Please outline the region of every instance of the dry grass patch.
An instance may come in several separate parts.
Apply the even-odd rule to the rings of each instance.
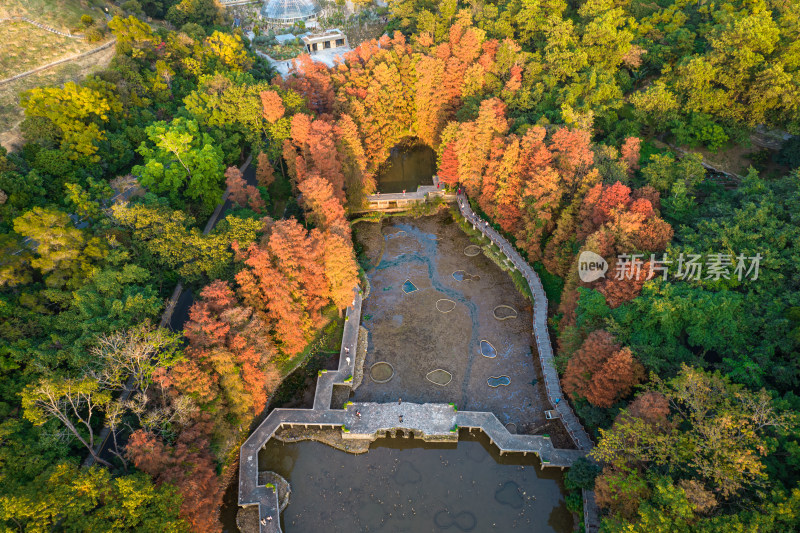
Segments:
[[[5,79],[59,59],[95,48],[100,44],[88,43],[80,39],[74,39],[62,36],[39,28],[26,22],[8,22],[0,24],[0,79]]]
[[[75,61],[71,61],[12,82],[0,85],[0,143],[8,149],[21,143],[18,127],[24,117],[23,109],[19,105],[19,93],[35,87],[61,85],[68,81],[78,82],[88,75],[94,73],[107,67],[114,54],[113,46]]]
[[[103,7],[113,5],[101,0],[3,0],[0,3],[0,18],[7,18],[13,16],[24,16],[61,31],[76,30],[80,27],[80,17],[84,14],[89,14],[96,20],[101,20],[104,16]]]

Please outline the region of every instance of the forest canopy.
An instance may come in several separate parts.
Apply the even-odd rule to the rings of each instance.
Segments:
[[[116,54],[108,68],[77,82],[22,93],[24,144],[12,153],[0,148],[0,426],[0,522],[10,530],[59,529],[67,520],[80,530],[217,531],[225,480],[251,423],[262,414],[290,364],[304,357],[350,304],[360,276],[349,219],[377,189],[377,172],[395,145],[412,137],[436,150],[438,175],[444,187],[463,189],[473,205],[549,280],[550,320],[564,392],[597,444],[592,459],[569,473],[567,486],[595,489],[605,531],[784,531],[798,529],[800,337],[800,177],[797,136],[800,132],[800,10],[795,2],[755,0],[746,2],[513,0],[496,2],[393,0],[387,34],[361,44],[332,69],[306,55],[294,60],[289,74],[280,77],[213,1],[137,0],[143,13],[169,22],[153,26],[134,16],[112,18]],[[759,158],[744,176],[708,171],[703,155],[747,145],[757,128],[779,131],[786,143]],[[760,258],[757,275],[737,276],[732,262],[725,276],[686,276],[678,257]],[[176,285],[193,293],[185,323],[159,322]],[[608,262],[608,277],[584,283],[578,273],[578,255],[589,250]],[[631,256],[643,259],[639,273],[621,279],[613,276]],[[667,258],[666,268],[652,276],[652,267]],[[112,435],[98,450],[103,427]],[[96,466],[77,467],[88,456]]]

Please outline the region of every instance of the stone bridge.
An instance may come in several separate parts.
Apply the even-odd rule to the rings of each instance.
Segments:
[[[357,212],[399,212],[407,210],[418,204],[426,202],[430,199],[439,197],[446,201],[456,201],[456,195],[446,191],[440,187],[440,183],[437,176],[433,176],[433,185],[419,186],[416,191],[383,194],[379,193],[367,196],[365,207]]]

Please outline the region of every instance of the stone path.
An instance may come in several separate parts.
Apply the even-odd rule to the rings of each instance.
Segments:
[[[319,376],[315,393],[313,410],[326,410],[331,408],[330,404],[333,392],[333,385],[338,384],[345,385],[352,382],[354,370],[357,347],[361,313],[362,298],[360,289],[356,291],[352,306],[347,311],[339,357],[339,365],[336,372],[324,372]]]
[[[561,388],[557,372],[554,366],[554,358],[547,325],[548,302],[540,278],[510,243],[472,210],[465,195],[461,194],[458,198],[459,211],[466,219],[504,253],[510,262],[525,278],[533,295],[533,329],[548,397],[560,417],[565,428],[578,448],[586,452],[593,448],[593,442],[564,397]],[[585,531],[590,532],[598,531],[599,526],[598,512],[594,499],[594,491],[584,491],[584,515]]]

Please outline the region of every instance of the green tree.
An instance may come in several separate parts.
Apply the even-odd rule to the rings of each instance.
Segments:
[[[68,215],[56,210],[36,207],[14,220],[14,228],[15,232],[29,239],[27,245],[35,253],[35,258],[31,260],[31,266],[41,272],[50,287],[74,286],[89,273],[93,263],[103,258],[107,252],[106,247],[99,238],[87,236],[83,231],[74,227]]]
[[[679,375],[666,383],[653,375],[654,388],[668,399],[673,414],[670,425],[664,430],[634,416],[621,416],[610,430],[600,429],[601,438],[591,456],[621,470],[631,465],[666,465],[674,474],[690,470],[724,498],[729,498],[749,486],[762,486],[766,477],[763,464],[759,457],[766,454],[769,446],[768,436],[770,429],[794,425],[794,416],[787,413],[779,413],[773,408],[771,397],[765,390],[751,392],[716,373],[708,373],[684,365]]]
[[[42,474],[39,479],[28,485],[21,491],[0,496],[0,523],[4,523],[9,530],[40,531],[56,530],[121,532],[150,531],[177,533],[189,531],[188,525],[178,516],[181,500],[174,487],[165,484],[155,487],[147,475],[141,473],[115,478],[105,468],[97,467],[82,469],[70,463],[62,463]]]
[[[183,196],[200,201],[205,208],[211,209],[221,200],[224,168],[223,153],[215,144],[209,134],[201,131],[196,121],[176,117],[171,123],[157,122],[145,128],[150,143],[143,143],[137,151],[145,158],[145,164],[135,166],[132,170],[133,174],[138,175],[141,184],[158,193],[164,193],[176,204],[180,204]]]
[[[96,416],[109,405],[112,400],[110,391],[102,389],[98,381],[90,377],[76,378],[65,378],[53,377],[41,379],[38,383],[29,385],[22,393],[22,404],[25,418],[35,425],[42,425],[53,419],[57,420],[66,427],[73,437],[81,443],[98,463],[110,466],[110,464],[95,453],[95,432]]]
[[[88,156],[92,162],[98,162],[100,157],[96,155],[98,142],[106,137],[101,127],[114,115],[122,111],[122,107],[114,91],[114,86],[97,78],[89,77],[82,86],[70,81],[62,87],[35,88],[22,94],[20,102],[25,111],[27,117],[42,117],[50,120],[60,131],[62,148],[68,151],[71,159],[77,159],[81,156]]]

